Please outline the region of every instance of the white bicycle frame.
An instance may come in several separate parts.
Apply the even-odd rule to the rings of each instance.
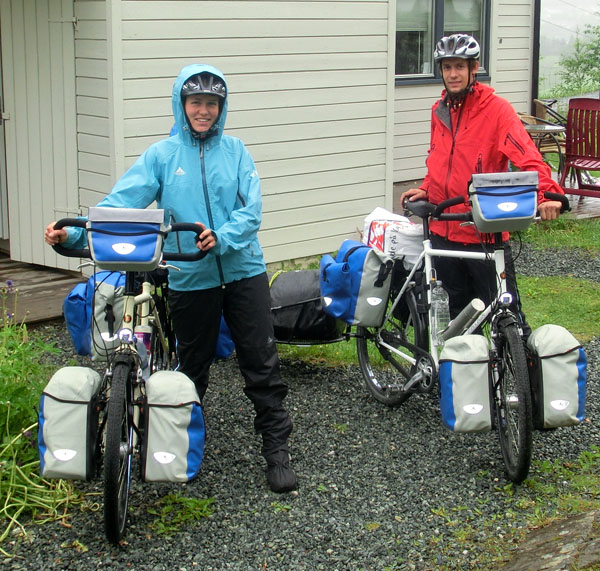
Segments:
[[[435,270],[432,263],[432,258],[457,258],[477,260],[494,260],[496,274],[499,278],[499,285],[497,297],[482,311],[475,321],[468,325],[460,334],[472,333],[483,323],[497,304],[507,305],[512,301],[512,297],[506,288],[504,248],[495,248],[493,253],[434,249],[430,240],[423,240],[423,250],[393,303],[377,333],[377,337],[379,344],[414,366],[418,360],[401,350],[385,342],[381,335],[381,330],[385,324],[391,317],[397,304],[410,286],[418,269],[424,260],[425,276],[427,280],[427,319],[429,339],[430,354],[435,364],[436,371],[439,367],[439,354],[437,349],[443,345],[438,342],[437,337],[432,330],[431,289],[430,284],[436,280]]]

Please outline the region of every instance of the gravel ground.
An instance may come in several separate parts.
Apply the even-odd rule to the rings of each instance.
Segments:
[[[74,511],[68,528],[56,523],[28,527],[29,538],[15,541],[16,558],[2,561],[6,569],[114,569],[124,567],[143,570],[265,570],[452,569],[479,568],[480,548],[465,548],[441,514],[470,523],[478,541],[523,525],[526,514],[514,506],[535,497],[535,492],[522,486],[513,498],[499,489],[506,485],[496,433],[468,435],[454,434],[442,427],[437,399],[432,395],[416,395],[399,408],[389,409],[369,398],[362,386],[358,366],[334,369],[286,360],[281,363],[291,390],[286,402],[296,424],[290,443],[300,486],[297,492],[278,496],[267,489],[259,440],[252,432],[252,411],[242,392],[242,383],[234,358],[214,365],[211,375],[212,383],[205,401],[208,436],[204,464],[198,478],[186,485],[134,483],[125,545],[112,547],[103,540],[102,511]],[[589,364],[588,421],[581,426],[534,433],[534,460],[573,459],[600,441],[598,372],[600,365],[600,339],[586,345]],[[196,498],[214,498],[214,514],[169,537],[158,536],[148,528],[154,518],[146,511],[170,491]],[[592,259],[586,254],[565,256],[525,249],[517,261],[517,272],[530,275],[571,274],[600,282],[600,259]],[[56,340],[64,349],[63,360],[73,356],[61,323],[50,323],[38,328],[43,335]],[[80,489],[89,494],[102,491],[98,482],[80,484]],[[542,483],[546,476],[534,468],[532,475]],[[505,516],[509,508],[516,513],[513,518]],[[77,541],[87,549],[77,550]]]

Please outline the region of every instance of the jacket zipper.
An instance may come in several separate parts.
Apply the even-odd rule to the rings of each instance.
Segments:
[[[510,133],[507,133],[506,138],[509,141],[515,146],[520,153],[524,155],[525,151],[522,146],[518,143]]]
[[[205,157],[204,155],[205,151],[205,141],[200,141],[200,155],[202,179],[202,184],[209,220],[211,230],[214,230],[214,222],[209,199],[207,181],[206,182]],[[221,287],[225,289],[225,284],[223,271],[220,256],[216,255],[215,257],[219,273],[219,277],[221,282]]]
[[[454,132],[452,130],[452,122],[450,119],[450,132],[452,137],[452,141],[447,173],[445,185],[445,199],[449,198],[448,191],[449,181],[452,169],[453,156],[455,147],[455,142],[458,132],[463,110],[463,106],[459,107],[459,111]],[[449,237],[449,226],[446,222],[445,238],[448,239]]]

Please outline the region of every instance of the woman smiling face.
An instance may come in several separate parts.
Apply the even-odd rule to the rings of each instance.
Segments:
[[[186,97],[184,105],[184,109],[190,125],[193,130],[198,133],[207,133],[219,117],[219,97],[214,95],[206,94],[194,94]]]

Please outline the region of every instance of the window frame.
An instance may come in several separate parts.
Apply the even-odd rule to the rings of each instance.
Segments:
[[[491,22],[491,0],[483,0],[484,17],[483,26],[483,33],[484,41],[480,43],[481,54],[479,59],[480,63],[480,68],[477,74],[478,80],[489,81],[491,78],[489,70],[490,38]],[[431,74],[395,74],[395,85],[416,85],[439,84],[442,78],[438,67],[435,63]],[[436,41],[443,35],[444,21],[444,0],[434,0],[433,29],[433,37]],[[431,47],[433,53],[434,46]]]

